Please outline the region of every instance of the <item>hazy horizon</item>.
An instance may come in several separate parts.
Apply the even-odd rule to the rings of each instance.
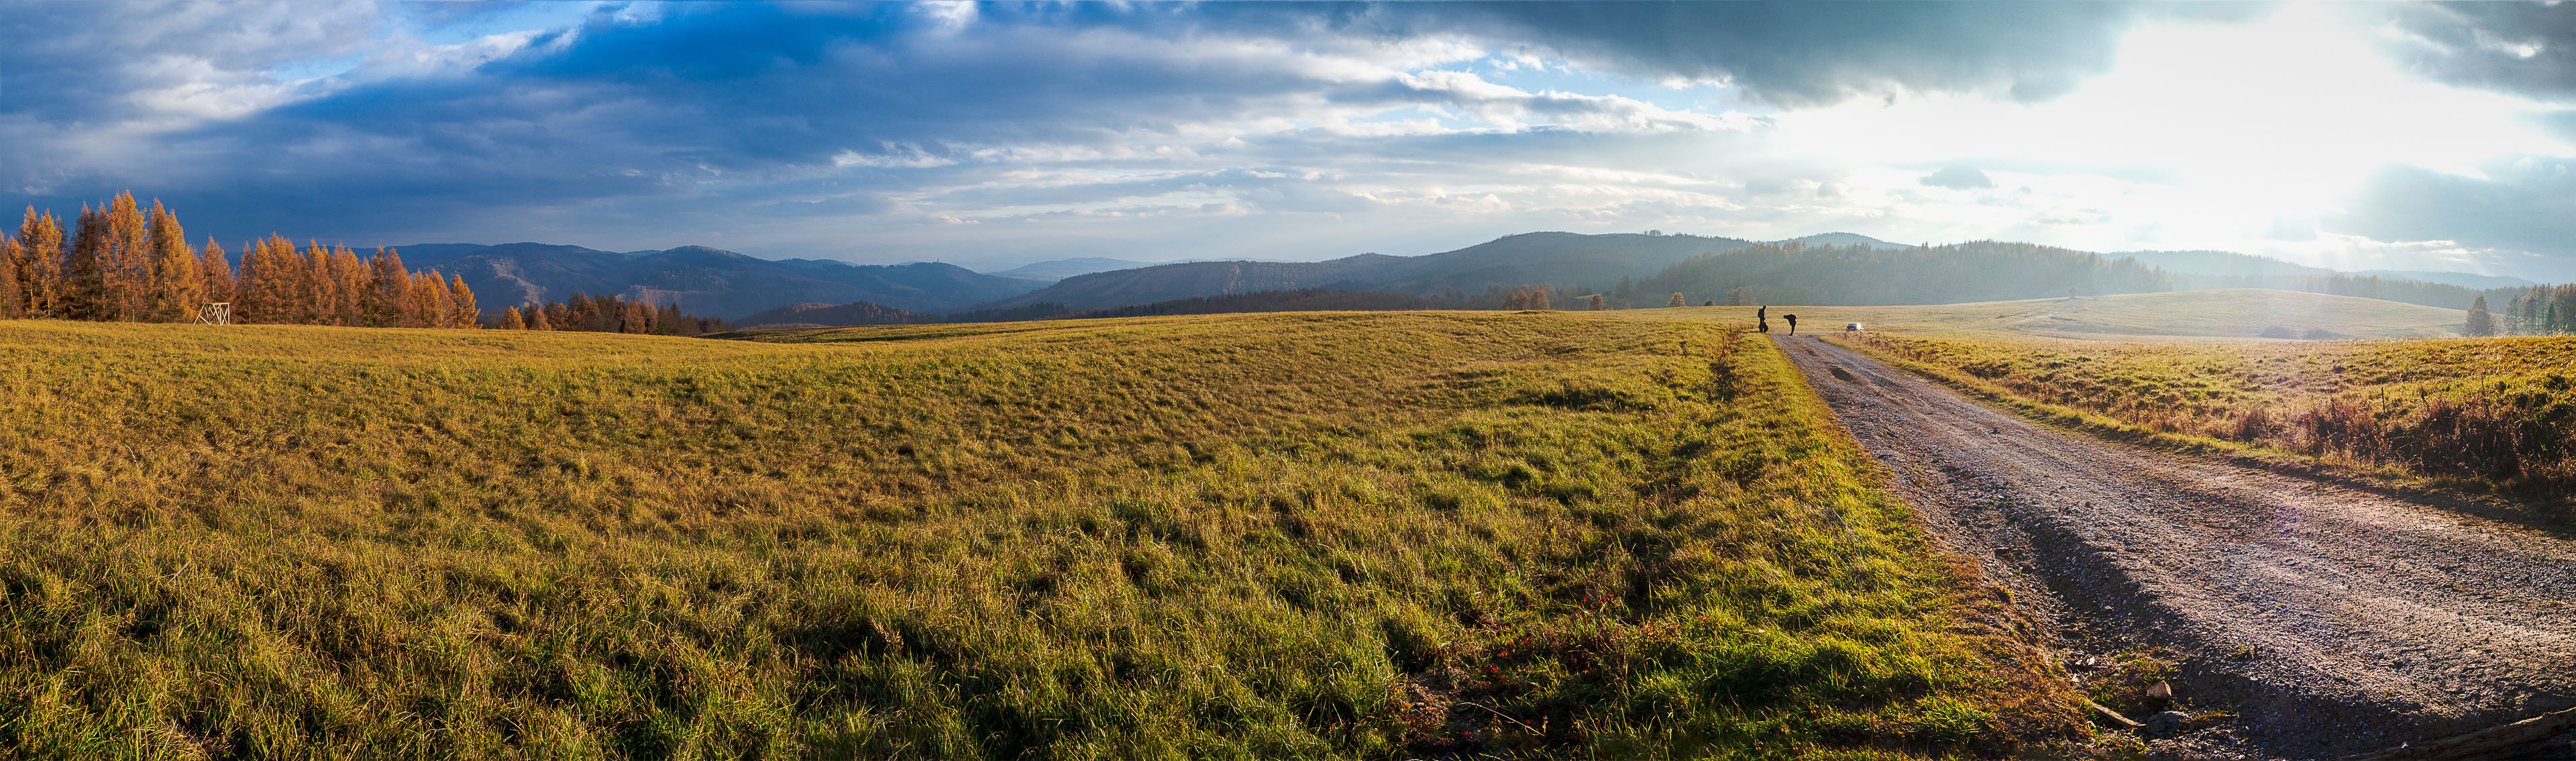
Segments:
[[[2564,75],[2576,8],[2532,5],[2104,4],[985,4],[269,3],[178,5],[30,3],[0,25],[19,44],[0,51],[0,182],[11,202],[68,211],[125,189],[170,203],[197,237],[231,242],[272,232],[364,246],[505,239],[634,251],[696,243],[768,258],[949,262],[987,270],[1059,258],[1320,260],[1368,252],[1417,256],[1529,231],[1686,233],[1769,241],[1845,231],[1899,243],[2012,240],[2092,251],[2215,249],[2349,270],[2406,268],[2576,280],[2576,216],[2567,213],[2576,154],[2576,78]]]

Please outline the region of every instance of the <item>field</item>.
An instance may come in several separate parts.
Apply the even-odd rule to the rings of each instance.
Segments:
[[[755,343],[596,334],[0,322],[0,635],[0,756],[110,758],[918,757],[923,758],[1911,758],[2008,753],[2014,743],[2082,735],[2068,684],[1998,627],[2001,602],[1928,544],[1770,344],[1669,314],[1330,313],[785,332]]]
[[[1871,330],[1934,331],[1993,328],[2031,334],[2100,339],[2181,340],[2252,338],[2408,338],[2457,336],[2466,312],[2371,299],[2263,289],[2236,289],[1934,305],[1866,306],[1770,306],[1774,332],[1788,332],[1783,314],[1800,314],[1802,332],[1839,332],[1846,322],[1862,322]],[[1632,310],[1638,316],[1753,323],[1755,307],[1694,307],[1679,309]]]
[[[2564,495],[2576,482],[2576,383],[2576,338],[2431,339],[2379,341],[2249,341],[2203,342],[2074,340],[1996,331],[1838,336],[1840,341],[1945,377],[1957,384],[2111,432],[2140,433],[2187,446],[2209,444],[2219,448],[2454,482],[2461,486],[2520,488]]]
[[[2083,300],[2061,313],[2013,326],[2013,330],[2078,337],[2124,336],[2341,339],[2362,338],[2421,338],[2457,336],[2464,324],[2466,312],[2374,299],[2263,289],[2226,290],[2114,295]]]

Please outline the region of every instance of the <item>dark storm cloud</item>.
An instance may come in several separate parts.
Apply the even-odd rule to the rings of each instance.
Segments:
[[[2576,276],[2576,203],[2576,159],[2530,156],[2483,168],[2486,179],[2400,166],[2383,170],[2339,213],[2323,220],[2326,229],[2391,242],[2450,240],[2470,249],[2499,249],[2537,254],[2508,263],[2526,278],[2563,280]]]
[[[1731,82],[1759,98],[1784,105],[1806,106],[1908,91],[1991,92],[2026,101],[2047,100],[2110,68],[2120,35],[2141,18],[2242,14],[2248,6],[2174,7],[2117,3],[1689,3],[1517,3],[1459,6],[1432,4],[1390,11],[1422,27],[1461,30],[1501,42],[1519,44],[1644,77]]]
[[[1551,55],[1631,77],[1733,82],[1754,98],[1801,106],[1906,91],[1976,91],[2044,99],[2107,67],[2118,34],[2147,10],[2118,4],[1552,3],[1452,4],[983,5],[963,19],[913,4],[612,6],[488,61],[407,69],[397,55],[323,81],[281,82],[276,70],[303,60],[369,53],[376,28],[397,17],[360,4],[136,5],[70,3],[14,9],[0,25],[20,45],[0,46],[0,182],[61,207],[131,187],[250,234],[277,228],[356,236],[533,223],[625,229],[750,211],[769,216],[894,213],[888,199],[932,178],[974,176],[984,163],[1090,151],[1113,159],[1144,145],[1187,145],[1194,127],[1249,118],[1299,118],[1320,107],[1388,108],[1411,104],[1557,120],[1598,118],[1692,129],[1624,99],[1510,91],[1467,78],[1373,76],[1333,62],[1380,61],[1394,67],[1436,41],[1500,52]],[[1361,208],[1368,201],[1299,180],[1218,185],[1260,208],[1328,211]],[[1397,142],[1303,134],[1271,146],[1238,146],[1235,166],[1266,166],[1268,148],[1306,155],[1305,168],[1331,170],[1338,143]],[[1583,136],[1543,127],[1461,142],[1581,143]],[[199,124],[113,144],[114,126],[175,119]],[[1114,187],[1022,202],[1074,202],[1144,189]],[[480,13],[436,11],[408,17],[451,21]],[[81,163],[79,147],[121,161]]]
[[[2508,2],[2485,3],[2420,3],[2400,5],[2356,5],[2345,8],[2398,33],[2385,37],[2384,47],[2423,75],[2454,84],[2486,88],[2560,102],[2576,100],[2576,4]]]

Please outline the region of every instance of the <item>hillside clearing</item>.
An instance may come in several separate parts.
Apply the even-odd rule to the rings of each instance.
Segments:
[[[791,332],[758,344],[616,335],[0,322],[0,414],[12,421],[0,451],[0,755],[51,757],[496,757],[1377,758],[1474,753],[1546,757],[1896,758],[2004,752],[2018,742],[2081,734],[2071,694],[1960,566],[1934,552],[1775,350],[1719,328],[1618,315],[1331,313]]]

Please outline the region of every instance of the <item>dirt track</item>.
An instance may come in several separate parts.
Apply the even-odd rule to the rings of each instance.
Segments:
[[[1895,475],[1895,486],[1954,549],[1971,555],[2056,630],[2071,658],[2161,645],[2183,656],[2175,695],[2187,708],[2236,714],[2213,727],[2159,739],[2156,749],[2180,757],[2333,758],[2487,727],[2576,704],[2576,544],[2567,535],[2477,516],[2476,505],[2435,505],[2349,486],[2151,452],[2041,427],[1811,336],[1773,336],[1858,441]],[[2524,749],[2525,758],[2562,758],[2576,749],[2566,735]]]

